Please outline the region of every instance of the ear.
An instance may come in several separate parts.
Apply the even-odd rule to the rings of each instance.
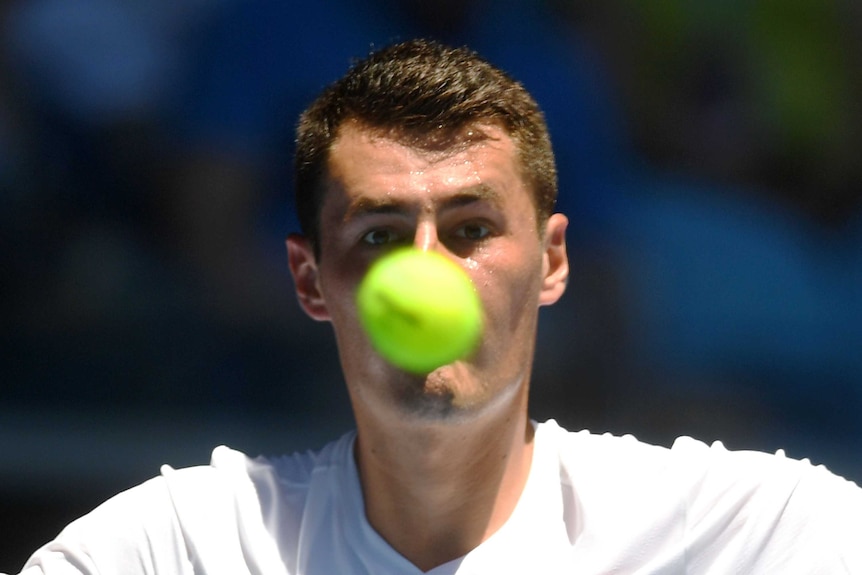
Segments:
[[[551,215],[546,225],[544,243],[545,241],[545,250],[543,264],[543,282],[538,305],[550,305],[559,300],[565,290],[569,275],[569,266],[567,254],[565,233],[568,225],[568,220],[565,215],[558,213]]]
[[[296,294],[300,305],[307,315],[316,321],[328,321],[330,318],[319,283],[319,271],[313,247],[307,237],[297,234],[291,234],[286,241],[289,267],[294,280]]]

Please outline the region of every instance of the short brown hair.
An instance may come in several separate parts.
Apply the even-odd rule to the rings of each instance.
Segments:
[[[557,193],[556,167],[546,123],[537,103],[521,84],[467,48],[452,48],[428,40],[412,40],[384,48],[355,63],[343,77],[325,89],[299,118],[295,164],[295,194],[297,214],[302,231],[317,249],[319,244],[319,220],[329,151],[345,121],[356,121],[366,126],[419,140],[445,133],[450,135],[465,127],[483,122],[501,124],[517,146],[525,179],[533,190],[538,222],[542,227],[553,210]]]

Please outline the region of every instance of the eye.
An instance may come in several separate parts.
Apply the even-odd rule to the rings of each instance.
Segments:
[[[399,240],[399,236],[391,229],[382,228],[372,230],[364,234],[361,239],[364,244],[376,246],[386,245],[395,242]]]
[[[454,235],[459,238],[474,241],[482,240],[492,232],[488,226],[477,223],[470,223],[457,228]]]

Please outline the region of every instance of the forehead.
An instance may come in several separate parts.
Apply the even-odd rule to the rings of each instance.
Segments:
[[[327,166],[330,193],[333,186],[350,194],[372,194],[376,193],[397,194],[408,190],[412,193],[423,192],[441,192],[448,188],[475,186],[513,188],[526,192],[517,147],[504,128],[491,124],[476,124],[451,133],[414,136],[410,134],[395,133],[367,127],[357,123],[348,123],[342,126],[330,150]]]

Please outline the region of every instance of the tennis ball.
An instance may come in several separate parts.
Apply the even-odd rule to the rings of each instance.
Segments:
[[[481,303],[470,279],[462,268],[442,254],[410,248],[401,248],[389,253],[375,261],[358,287],[356,298],[360,321],[367,333],[374,348],[391,363],[413,373],[428,373],[439,367],[464,357],[474,349],[482,332],[483,317]]]

